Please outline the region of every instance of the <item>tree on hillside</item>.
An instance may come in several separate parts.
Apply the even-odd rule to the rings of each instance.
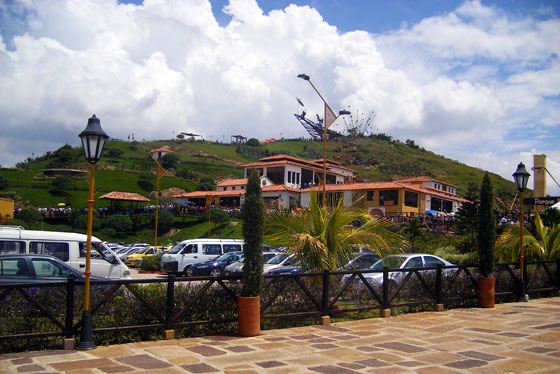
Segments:
[[[71,187],[72,187],[73,182],[71,178],[64,176],[57,176],[51,183],[51,187],[50,192],[52,195],[59,196],[63,196],[67,194],[67,190]]]
[[[388,230],[389,224],[382,220],[373,217],[365,211],[343,206],[342,198],[335,206],[319,206],[317,200],[317,192],[312,190],[310,194],[310,210],[294,215],[291,211],[279,209],[270,210],[266,213],[265,232],[267,238],[288,244],[288,251],[293,253],[299,258],[304,269],[311,271],[335,270],[346,264],[351,254],[357,247],[364,246],[368,247],[382,257],[395,252],[400,252],[400,248],[407,246],[406,240],[399,235]],[[356,230],[351,223],[358,220],[363,224]]]
[[[259,146],[260,144],[259,140],[255,138],[250,138],[249,140],[248,138],[247,145],[250,146]]]
[[[160,164],[161,162],[162,167],[168,170],[173,170],[175,169],[178,162],[179,162],[179,158],[176,154],[172,153],[167,153],[161,157]]]
[[[5,178],[4,176],[0,175],[0,190],[1,190],[7,187],[8,186],[8,182]]]

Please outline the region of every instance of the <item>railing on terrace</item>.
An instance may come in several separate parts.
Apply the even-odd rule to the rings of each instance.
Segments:
[[[262,329],[314,324],[318,317],[328,315],[334,318],[353,319],[379,316],[383,310],[391,310],[393,314],[433,309],[438,304],[450,308],[477,305],[477,287],[475,266],[447,266],[418,268],[287,274],[265,275],[265,286],[261,301]],[[151,279],[92,281],[90,301],[94,340],[99,344],[105,344],[162,338],[164,330],[175,330],[178,337],[237,333],[237,316],[236,301],[242,286],[240,278],[224,277],[195,277],[189,278],[169,276]],[[81,310],[83,299],[83,282],[70,278],[64,283],[16,284],[0,284],[0,353],[24,349],[61,347],[63,338],[77,337],[81,327]],[[526,291],[532,298],[547,296],[560,289],[560,259],[549,261],[529,261],[524,263]],[[517,301],[521,287],[518,263],[501,263],[496,265],[496,302]]]

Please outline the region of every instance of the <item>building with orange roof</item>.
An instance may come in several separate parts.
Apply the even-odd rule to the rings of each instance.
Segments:
[[[427,177],[408,178],[390,182],[376,182],[360,183],[354,182],[354,171],[335,161],[327,160],[326,197],[329,202],[335,203],[342,199],[346,206],[355,206],[365,209],[373,214],[382,216],[393,215],[410,215],[423,214],[427,211],[446,213],[455,213],[465,200],[456,194],[457,186]],[[245,178],[253,168],[259,172],[263,199],[267,205],[274,205],[282,208],[309,207],[311,190],[315,189],[320,196],[322,192],[323,159],[310,161],[287,155],[281,154],[263,158],[256,162],[243,165]],[[247,178],[225,180],[218,183],[216,191],[195,191],[174,196],[176,202],[183,203],[189,201],[199,205],[208,205],[208,200],[223,207],[240,207],[243,203]]]
[[[170,147],[165,146],[164,147],[151,150],[149,152],[155,160],[160,160],[163,156],[167,154],[174,153],[174,151],[169,148]]]

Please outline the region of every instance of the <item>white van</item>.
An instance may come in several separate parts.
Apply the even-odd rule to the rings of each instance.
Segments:
[[[87,235],[83,234],[63,232],[27,230],[18,226],[0,226],[0,254],[40,254],[51,255],[57,258],[83,273],[85,270]],[[92,236],[91,241],[91,253],[90,270],[92,276],[116,279],[130,279],[130,270],[118,257],[113,251],[97,238]]]
[[[237,239],[188,239],[180,242],[169,251],[162,256],[160,266],[161,270],[170,273],[183,273],[185,276],[189,267],[194,264],[209,261],[224,253],[243,250],[243,240]]]

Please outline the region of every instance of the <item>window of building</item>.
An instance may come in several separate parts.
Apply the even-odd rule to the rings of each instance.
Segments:
[[[413,192],[407,191],[405,191],[405,197],[404,195],[405,200],[404,202],[405,206],[414,207],[418,207],[418,194]]]
[[[290,171],[288,171],[288,183],[292,183],[292,172]]]
[[[398,190],[382,190],[380,191],[379,192],[379,201],[381,206],[389,206],[398,205]]]
[[[367,191],[366,197],[367,201],[373,201],[374,199],[374,191]]]

